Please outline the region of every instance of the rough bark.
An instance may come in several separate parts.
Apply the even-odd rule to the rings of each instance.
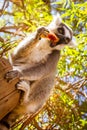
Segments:
[[[18,102],[19,101],[20,93],[16,88],[15,85],[18,81],[18,79],[16,79],[9,83],[4,78],[5,73],[12,69],[12,68],[8,60],[4,58],[0,58],[0,120],[5,116],[13,109],[14,109]]]

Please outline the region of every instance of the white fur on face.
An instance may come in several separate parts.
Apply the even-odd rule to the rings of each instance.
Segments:
[[[69,30],[64,26],[65,34],[66,37],[71,38],[71,35]]]

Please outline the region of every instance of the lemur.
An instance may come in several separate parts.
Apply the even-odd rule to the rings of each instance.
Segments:
[[[64,46],[68,45],[72,45],[73,42],[72,37],[73,39],[73,34],[71,29],[65,24],[62,21],[62,20],[58,13],[57,16],[55,16],[53,20],[48,26],[39,28],[33,33],[26,38],[20,43],[19,44],[12,53],[9,60],[13,67],[13,70],[9,72],[5,75],[5,78],[10,81],[14,78],[18,76],[20,80],[17,84],[16,86],[17,88],[18,89],[23,91],[23,95],[24,96],[20,97],[20,101],[18,105],[14,110],[9,113],[6,117],[1,120],[0,125],[0,130],[9,130],[12,126],[16,120],[16,119],[25,114],[31,115],[32,114],[36,112],[40,109],[41,109],[44,104],[49,97],[54,85],[56,69],[58,61],[60,57],[60,50],[65,47]],[[47,35],[54,33],[53,34],[54,39],[56,39],[55,41]]]

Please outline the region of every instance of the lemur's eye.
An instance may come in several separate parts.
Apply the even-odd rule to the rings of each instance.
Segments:
[[[64,35],[65,32],[63,27],[60,27],[57,29],[59,33]]]

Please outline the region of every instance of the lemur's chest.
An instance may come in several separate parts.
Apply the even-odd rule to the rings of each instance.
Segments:
[[[17,64],[16,69],[22,70],[26,68],[30,68],[37,65],[37,64],[46,62],[47,58],[52,51],[51,47],[49,45],[49,41],[47,40],[48,41],[44,40],[40,40],[42,41],[39,41],[33,49],[33,51],[32,49],[30,53],[29,51],[29,54],[22,59],[20,59],[18,65]]]
[[[28,58],[29,60],[29,61],[38,63],[38,62],[42,61],[43,63],[45,59],[46,60],[48,56],[52,51],[49,45],[49,42],[45,40],[46,41],[43,40],[42,42],[42,40],[38,42],[35,47],[31,52]]]

